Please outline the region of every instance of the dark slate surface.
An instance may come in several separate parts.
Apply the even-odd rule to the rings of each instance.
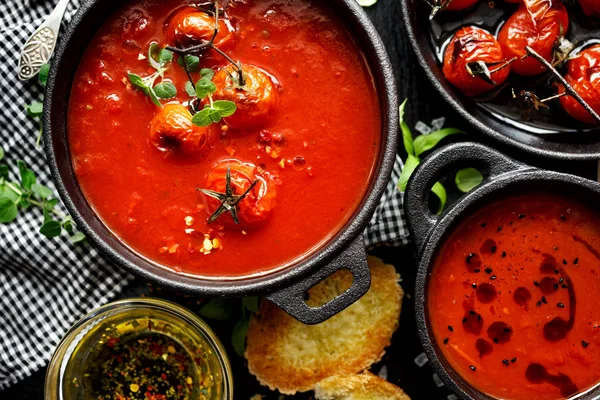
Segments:
[[[396,81],[399,87],[400,99],[409,98],[409,105],[406,111],[406,117],[411,127],[419,120],[428,122],[435,118],[443,116],[447,118],[446,126],[462,127],[469,134],[469,138],[497,147],[494,143],[472,131],[438,96],[416,62],[402,25],[399,0],[380,0],[376,5],[366,11],[377,28],[385,43],[396,72]],[[402,275],[403,281],[402,286],[409,297],[404,299],[399,331],[393,336],[393,343],[382,361],[372,369],[377,373],[385,364],[388,374],[388,380],[402,387],[414,400],[421,399],[426,400],[447,399],[448,392],[443,388],[438,388],[433,379],[433,372],[428,363],[421,368],[417,367],[414,360],[421,352],[420,344],[417,334],[412,297],[416,272],[416,263],[412,248],[381,248],[372,253],[395,265]],[[248,399],[256,393],[266,394],[268,399],[277,399],[279,395],[259,386],[254,378],[248,374],[244,360],[236,355],[229,344],[230,325],[213,326],[220,335],[228,348],[234,372],[236,399]],[[506,148],[501,148],[508,154],[524,162],[551,169],[578,174],[592,179],[596,178],[596,165],[592,163],[559,164],[555,161],[538,159]],[[43,387],[45,368],[24,381],[0,393],[0,399],[13,400],[34,400],[43,399]],[[122,297],[129,297],[149,292],[144,282],[135,282]],[[297,395],[289,399],[310,399],[310,395]],[[190,306],[189,300],[181,300],[182,304]]]

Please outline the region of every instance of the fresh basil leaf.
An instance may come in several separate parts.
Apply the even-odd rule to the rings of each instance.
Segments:
[[[399,118],[402,135],[403,139],[404,147],[408,155],[415,156],[414,143],[412,133],[410,129],[404,120],[405,107],[407,103],[407,99],[406,98],[399,108]]]
[[[70,243],[74,244],[83,242],[86,238],[85,234],[82,233],[82,232],[78,232],[73,235],[69,237],[69,239]]]
[[[0,223],[9,223],[16,219],[18,212],[17,206],[15,202],[10,198],[5,196],[0,196]]]
[[[24,189],[29,190],[31,189],[32,185],[36,183],[36,179],[35,175],[33,171],[29,169],[24,161],[19,160],[17,163],[20,174],[21,180],[21,184]]]
[[[179,65],[185,68],[190,72],[195,72],[198,70],[200,61],[199,57],[191,55],[186,55],[182,57],[180,56],[177,61]]]
[[[227,300],[220,298],[216,298],[210,300],[203,304],[198,312],[199,315],[203,318],[221,321],[230,320],[233,316],[233,309],[232,305]]]
[[[25,106],[28,116],[33,118],[37,118],[42,116],[43,114],[43,103],[35,101],[31,103],[33,104],[27,105]]]
[[[0,164],[0,178],[2,178],[6,180],[8,180],[9,176],[9,169],[7,165],[2,164],[1,166]]]
[[[162,108],[162,105],[159,100],[157,95],[152,87],[149,87],[148,90],[148,95],[153,103],[157,106]]]
[[[415,156],[419,156],[425,152],[433,148],[443,139],[450,135],[460,133],[465,133],[461,130],[456,128],[446,128],[433,132],[427,135],[421,135],[414,139],[414,152]]]
[[[256,314],[259,310],[259,298],[256,296],[252,296],[250,297],[243,297],[242,300],[242,307]]]
[[[187,81],[185,85],[185,90],[190,97],[196,97],[196,90],[194,86],[191,82]]]
[[[52,191],[48,187],[35,183],[36,184],[32,184],[31,189],[33,193],[37,194],[40,198],[45,199],[51,196],[52,196]]]
[[[246,345],[246,338],[248,329],[249,321],[246,319],[242,319],[236,324],[233,330],[232,335],[232,344],[235,351],[239,356],[243,357],[245,351]]]
[[[200,75],[205,78],[209,80],[212,80],[215,74],[215,73],[212,69],[208,68],[202,68],[200,71]]]
[[[420,162],[418,158],[410,154],[409,154],[404,164],[404,168],[402,170],[398,183],[398,187],[401,192],[405,192],[407,184],[411,175]]]
[[[357,0],[359,5],[363,7],[368,7],[373,5],[377,3],[377,0]]]
[[[221,119],[221,112],[209,106],[206,106],[204,109],[195,114],[192,118],[192,123],[198,126],[204,127],[210,125],[210,124],[219,122]]]
[[[45,87],[47,83],[48,76],[50,68],[50,65],[46,63],[41,66],[40,71],[38,77],[39,82]]]
[[[207,97],[208,95],[216,92],[216,85],[206,77],[202,77],[196,84],[196,95],[199,99],[203,99]]]
[[[4,149],[0,146],[0,159],[1,161],[4,157],[5,153]]]
[[[482,174],[477,170],[473,168],[467,168],[458,171],[455,177],[455,182],[458,189],[464,193],[466,193],[472,190],[481,184],[483,180]]]
[[[45,222],[40,229],[39,232],[45,236],[49,238],[51,238],[59,236],[61,232],[61,225],[58,221],[50,220],[52,221]]]
[[[163,99],[167,99],[174,98],[177,94],[177,90],[173,83],[169,82],[163,82],[154,86],[154,91],[157,97]]]
[[[219,111],[221,117],[227,117],[233,115],[237,109],[236,104],[231,101],[225,100],[219,100],[213,102],[213,108]]]
[[[444,187],[440,182],[436,182],[433,186],[431,190],[438,197],[439,201],[439,205],[438,209],[437,214],[439,214],[444,210],[447,200],[447,195],[446,191]]]
[[[132,73],[128,73],[128,77],[131,84],[136,88],[142,90],[147,96],[149,89],[149,88],[144,81],[140,76]]]

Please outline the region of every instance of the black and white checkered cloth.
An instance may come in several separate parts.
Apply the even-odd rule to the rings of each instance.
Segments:
[[[28,210],[21,213],[16,221],[7,225],[0,224],[0,390],[23,379],[48,362],[56,345],[71,325],[88,312],[112,299],[121,292],[132,277],[110,264],[100,256],[96,250],[87,246],[70,244],[65,236],[48,240],[37,232],[43,218],[40,212]],[[25,115],[24,105],[43,97],[42,87],[34,80],[24,83],[17,80],[18,54],[22,45],[54,7],[56,0],[2,0],[0,4],[0,91],[3,101],[0,110],[0,145],[4,148],[8,165],[16,165],[16,160],[24,160],[37,174],[39,182],[54,189],[43,151],[35,145],[39,124]],[[402,245],[408,243],[408,232],[405,226],[401,195],[395,187],[403,164],[398,156],[390,184],[365,234],[367,246],[378,244]],[[65,20],[69,20],[79,4],[79,0],[71,0]],[[11,170],[13,180],[19,179]]]

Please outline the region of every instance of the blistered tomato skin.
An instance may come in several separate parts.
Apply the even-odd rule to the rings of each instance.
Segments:
[[[230,167],[231,177],[231,183],[234,194],[242,195],[256,179],[258,182],[254,187],[238,205],[238,216],[240,223],[239,227],[242,228],[263,223],[267,220],[276,205],[277,193],[277,185],[269,173],[250,163],[245,163],[235,159],[224,159],[217,162],[208,174],[205,188],[222,193],[226,193],[226,182],[227,168]],[[229,225],[235,225],[231,213],[225,213],[219,217],[217,221]],[[208,198],[208,211],[212,214],[220,205],[219,201],[213,198]]]
[[[206,127],[200,127],[193,124],[191,120],[192,116],[186,108],[178,104],[168,104],[159,108],[152,121],[150,127],[149,143],[157,149],[163,152],[176,153],[180,152],[192,156],[196,156],[204,154],[209,149],[210,128]]]
[[[170,44],[184,48],[200,44],[211,39],[214,33],[215,25],[215,17],[212,15],[193,7],[186,7],[179,10],[172,16],[167,28],[167,39]],[[220,48],[224,48],[233,43],[235,33],[229,21],[221,16],[219,19],[219,32],[215,39],[214,44]]]
[[[463,10],[473,5],[479,1],[480,0],[452,0],[448,6],[444,9],[451,11],[454,11]]]
[[[241,88],[233,81],[238,77],[238,72],[231,66],[219,70],[214,76],[213,81],[217,87],[217,91],[213,96],[215,100],[226,100],[234,102],[237,106],[237,110],[232,116],[225,119],[228,125],[236,129],[244,129],[262,126],[272,118],[278,106],[278,91],[275,83],[271,77],[265,72],[258,68],[251,65],[242,65],[245,81],[245,87]]]
[[[445,51],[444,60],[443,72],[446,78],[451,83],[469,96],[473,96],[483,94],[488,92],[505,82],[509,75],[510,71],[510,66],[505,67],[494,73],[490,76],[496,85],[485,82],[480,76],[472,76],[467,69],[467,64],[479,61],[487,63],[500,63],[506,60],[499,44],[491,34],[481,28],[473,27],[466,27],[459,30],[449,44]],[[495,66],[488,67],[493,70]]]
[[[527,54],[525,47],[529,46],[547,60],[552,62],[554,45],[562,32],[566,33],[569,26],[569,16],[563,4],[559,1],[548,2],[541,0],[529,0],[526,5],[522,4],[516,12],[509,18],[500,31],[498,38],[505,56],[510,59],[517,56],[517,60],[510,66],[512,71],[523,76],[533,76],[545,72],[546,68],[538,61],[531,57],[520,59]]]
[[[579,0],[579,2],[584,12],[587,16],[600,17],[600,1],[596,0]]]
[[[584,50],[574,58],[568,61],[567,66],[567,72],[564,77],[567,81],[597,113],[600,113],[600,45],[595,45]],[[563,108],[573,117],[583,122],[593,124],[597,123],[591,115],[577,101],[573,96],[565,96],[560,98],[560,102]],[[561,84],[558,88],[558,93],[563,93],[565,90]]]

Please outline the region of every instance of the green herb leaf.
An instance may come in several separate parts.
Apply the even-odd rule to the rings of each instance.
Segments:
[[[415,156],[414,147],[414,143],[412,133],[410,129],[404,120],[405,107],[407,103],[407,99],[406,98],[399,108],[399,118],[402,135],[403,139],[404,147],[408,155]]]
[[[149,88],[144,81],[140,76],[132,73],[128,73],[128,77],[131,84],[136,88],[142,90],[148,96]]]
[[[50,68],[50,65],[46,63],[41,66],[40,71],[38,77],[39,82],[45,87],[47,83],[48,76]]]
[[[43,103],[35,101],[31,103],[33,104],[27,105],[25,106],[28,116],[32,118],[37,118],[42,116],[43,114]]]
[[[86,237],[82,232],[78,232],[73,235],[69,237],[69,239],[70,243],[75,244],[85,241]]]
[[[473,168],[467,168],[458,171],[455,177],[455,182],[458,189],[464,193],[469,192],[482,183],[483,177],[481,173],[477,170]]]
[[[447,200],[447,195],[446,191],[444,187],[440,182],[436,182],[433,186],[431,190],[438,197],[439,201],[439,205],[438,209],[437,214],[439,214],[444,210]]]
[[[242,319],[236,324],[233,330],[232,335],[232,344],[236,353],[240,356],[243,357],[245,351],[246,345],[246,336],[247,334],[249,321],[246,319]]]
[[[0,178],[7,180],[9,179],[9,170],[7,165],[2,164],[1,166],[0,164]]]
[[[373,5],[377,3],[377,0],[357,0],[359,5],[363,7],[368,7]]]
[[[224,299],[220,298],[215,298],[208,301],[202,305],[198,313],[202,318],[223,321],[232,319],[233,315],[233,308],[231,303]]]
[[[157,97],[163,99],[167,99],[174,98],[177,94],[177,90],[175,86],[170,82],[163,82],[154,86],[154,91]]]
[[[193,84],[189,81],[187,81],[185,85],[185,90],[190,97],[196,97],[196,90]]]
[[[46,207],[50,210],[54,208],[58,203],[58,199],[48,199],[45,203],[45,207]]]
[[[210,107],[211,106],[206,106],[204,109],[195,114],[192,118],[192,123],[198,126],[204,127],[210,125],[210,124],[219,122],[221,119],[221,115],[220,111]]]
[[[443,139],[450,135],[460,133],[465,133],[461,130],[456,128],[446,128],[433,132],[427,135],[421,135],[414,139],[414,148],[415,156],[419,156],[425,152],[433,148]]]
[[[45,236],[49,238],[51,238],[59,236],[61,232],[61,224],[57,221],[52,221],[45,222],[40,229],[39,232]]]
[[[35,183],[36,184],[32,184],[31,189],[33,193],[37,194],[40,198],[45,199],[51,196],[52,196],[52,191],[48,187]]]
[[[207,97],[208,95],[216,92],[216,85],[206,77],[202,77],[196,84],[196,95],[199,99],[203,99]]]
[[[152,87],[148,88],[148,95],[153,103],[157,106],[159,107],[163,107],[159,100],[157,95]]]
[[[242,307],[256,314],[259,310],[259,298],[256,296],[252,296],[250,297],[243,297],[242,300]]]
[[[10,198],[5,196],[0,196],[0,223],[9,223],[16,219],[18,212],[17,206],[15,202]]]
[[[195,72],[198,70],[200,61],[199,57],[191,55],[186,55],[182,57],[180,56],[177,61],[179,65],[185,68],[186,67],[189,72]]]
[[[0,145],[0,160],[2,160],[3,159],[5,154],[4,150]]]
[[[17,163],[20,174],[22,187],[27,190],[31,189],[32,185],[36,183],[36,179],[35,175],[33,171],[29,169],[24,161],[19,160]]]
[[[166,49],[161,49],[158,53],[158,62],[163,66],[173,60],[173,53],[170,51]]]
[[[405,163],[399,179],[398,187],[401,192],[405,192],[407,184],[411,175],[420,162],[418,158],[410,154],[409,154]]]
[[[74,230],[74,224],[70,217],[68,217],[64,219],[61,224],[62,228],[65,229],[66,232],[70,234],[73,234]]]
[[[237,108],[235,103],[231,101],[225,100],[219,100],[213,102],[213,108],[219,111],[220,112],[220,116],[224,118],[230,116],[234,114]]]
[[[16,204],[20,203],[21,199],[21,196],[8,187],[6,184],[0,184],[0,197],[8,197],[12,202]]]
[[[209,80],[212,80],[214,76],[215,72],[212,69],[208,68],[202,68],[200,71],[200,75],[205,78]]]

